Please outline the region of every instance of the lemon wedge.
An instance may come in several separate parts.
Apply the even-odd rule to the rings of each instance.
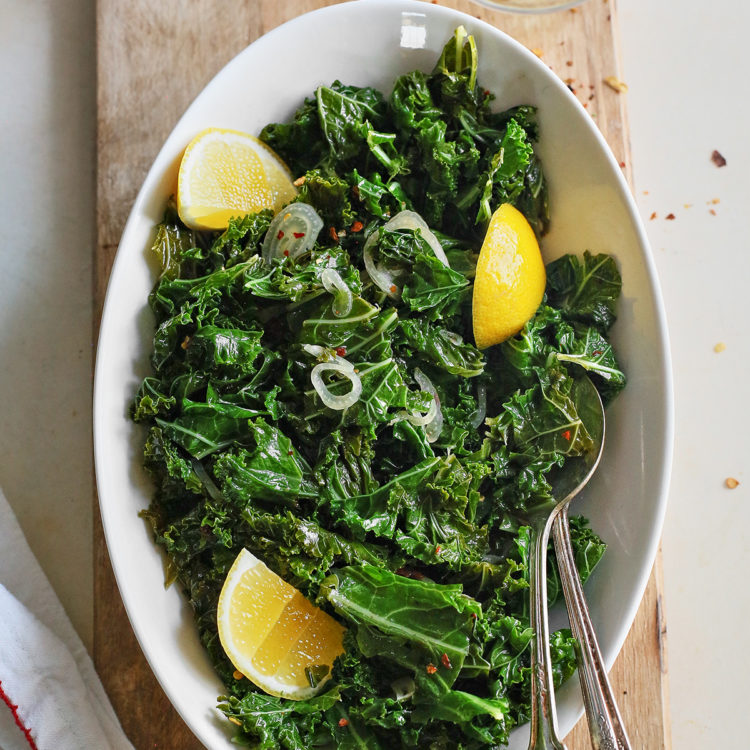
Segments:
[[[477,263],[473,294],[473,328],[476,345],[480,350],[499,343],[518,332],[534,314],[542,301],[546,284],[546,273],[539,246],[533,230],[522,213],[509,204],[503,204],[492,214]]]
[[[186,147],[179,169],[177,191],[177,205],[180,218],[189,228],[214,230],[227,228],[230,218],[244,216],[269,207],[277,212],[296,195],[291,173],[275,152],[254,136],[233,130],[210,128],[198,134]]]
[[[268,694],[288,699],[301,700],[314,696],[329,678],[335,658],[342,653],[344,628],[329,615],[313,605],[296,589],[273,572],[261,561],[244,548],[231,567],[220,594],[217,617],[219,638],[225,651],[237,670]],[[309,674],[325,672],[325,666],[329,670],[312,685]]]

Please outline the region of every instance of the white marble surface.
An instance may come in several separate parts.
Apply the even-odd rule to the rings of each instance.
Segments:
[[[750,597],[744,573],[750,566],[750,547],[745,540],[750,518],[748,460],[750,449],[749,410],[742,385],[750,369],[746,299],[750,270],[750,213],[747,208],[750,153],[745,34],[750,25],[750,6],[742,0],[724,0],[710,4],[689,0],[619,0],[624,78],[627,83],[636,196],[650,237],[663,288],[672,341],[676,403],[675,463],[663,544],[673,745],[680,750],[747,748],[748,655],[745,646]],[[0,225],[0,393],[2,397],[2,428],[0,432],[0,481],[38,557],[83,640],[90,646],[92,633],[92,488],[90,428],[91,318],[91,258],[94,239],[95,82],[94,0],[0,0]],[[709,159],[716,148],[728,159],[720,170]],[[733,491],[723,484],[730,475],[741,482]],[[713,347],[721,341],[727,348],[718,354]]]

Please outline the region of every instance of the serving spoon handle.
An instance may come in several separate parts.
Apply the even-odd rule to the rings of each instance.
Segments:
[[[554,519],[552,533],[557,561],[572,632],[578,643],[578,669],[585,709],[594,750],[630,750],[630,745],[604,665],[576,566],[570,535],[567,503],[565,503]]]
[[[554,690],[549,643],[549,635],[546,576],[547,552],[552,516],[548,514],[535,517],[530,524],[531,532],[530,564],[529,569],[530,623],[533,633],[531,644],[531,710],[529,750],[568,750],[558,736]]]

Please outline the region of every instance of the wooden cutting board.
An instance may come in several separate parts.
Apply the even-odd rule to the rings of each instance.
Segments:
[[[327,5],[335,4],[333,0],[97,0],[98,121],[97,202],[98,239],[95,260],[94,288],[96,329],[117,244],[137,192],[157,152],[186,107],[221,67],[253,40],[296,15]],[[537,15],[508,14],[490,10],[466,0],[439,0],[440,4],[456,8],[496,25],[532,49],[569,84],[595,119],[627,175],[630,168],[625,95],[605,85],[604,78],[619,75],[615,0],[590,0],[573,10]],[[94,662],[125,730],[137,749],[188,750],[202,747],[175,712],[154,677],[134,637],[116,587],[96,506],[94,544]],[[661,563],[658,557],[635,623],[610,676],[635,750],[670,749],[665,649],[666,630],[661,607]],[[584,718],[566,739],[569,750],[586,750],[591,747]]]

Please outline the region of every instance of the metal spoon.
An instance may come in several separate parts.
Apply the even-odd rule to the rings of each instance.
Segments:
[[[593,450],[597,455],[584,482],[557,506],[558,510],[553,522],[552,531],[558,567],[569,616],[572,632],[578,643],[578,669],[585,709],[594,750],[630,750],[630,744],[613,695],[591,620],[576,566],[569,529],[568,507],[572,499],[586,482],[598,463],[603,448],[605,433],[605,422],[604,409],[597,390],[588,378],[584,378],[576,385],[585,391],[578,392],[585,397],[577,399],[578,403],[588,405],[587,413],[578,413],[598,448]]]
[[[536,506],[526,519],[531,529],[530,573],[531,628],[533,632],[531,658],[531,709],[529,750],[567,750],[558,735],[549,643],[546,573],[547,549],[550,531],[560,511],[567,508],[572,499],[588,482],[597,467],[602,454],[604,434],[604,414],[598,393],[589,379],[585,377],[575,383],[574,401],[581,406],[580,417],[593,439],[592,447],[584,456],[567,460],[564,469],[551,481],[553,501]],[[612,750],[619,746],[611,745]],[[565,577],[561,569],[561,577]]]

